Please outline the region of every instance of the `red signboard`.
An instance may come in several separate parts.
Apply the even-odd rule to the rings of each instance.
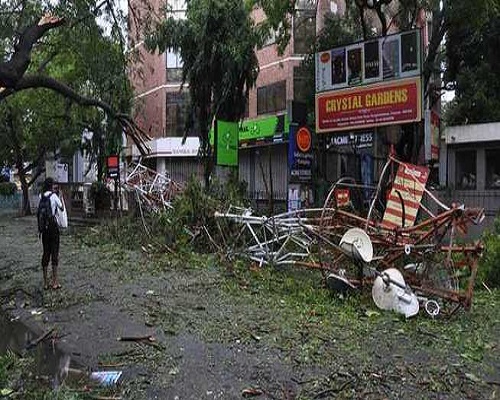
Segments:
[[[107,175],[110,178],[117,178],[119,173],[119,156],[117,155],[110,155],[106,157]]]
[[[337,188],[334,192],[337,207],[344,207],[350,204],[350,193],[349,189],[341,189]]]
[[[422,107],[421,82],[419,77],[379,84],[321,93],[316,96],[316,132],[331,132],[412,122],[421,120]]]

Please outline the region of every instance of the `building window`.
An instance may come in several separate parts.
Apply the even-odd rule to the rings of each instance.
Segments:
[[[175,19],[185,19],[186,17],[186,11],[187,7],[186,2],[185,0],[168,0],[167,3],[167,15],[168,17],[172,16]]]
[[[500,149],[485,150],[486,174],[486,189],[500,189]]]
[[[249,110],[250,107],[249,106],[250,103],[249,98],[249,94],[247,94],[245,100],[245,105],[244,118],[249,118],[250,113]]]
[[[469,150],[465,151],[456,151],[456,187],[459,189],[467,190],[471,190],[476,189],[477,172],[476,169],[476,150]]]
[[[168,82],[181,82],[182,78],[182,69],[183,63],[179,53],[167,49],[166,54],[167,81]]]
[[[271,29],[268,34],[264,41],[263,46],[269,46],[275,44],[278,36],[278,34],[282,24],[280,24],[280,28],[276,29],[278,30]]]
[[[166,77],[167,82],[181,82],[182,78],[182,69],[183,63],[180,54],[177,52],[172,51],[172,49],[166,49],[166,66],[167,70]],[[172,17],[177,20],[184,19],[186,18],[186,0],[168,0],[167,5],[167,16]]]
[[[271,113],[286,110],[286,81],[281,81],[276,83],[266,86],[261,87],[257,89],[257,115]]]
[[[179,136],[184,136],[185,124],[188,116],[189,94],[185,92],[171,92],[167,93],[166,108],[166,137]]]
[[[334,14],[337,14],[338,10],[338,6],[336,1],[332,0],[330,2],[330,12]]]
[[[293,30],[294,52],[296,54],[307,54],[311,52],[311,49],[315,42],[316,32],[316,16],[315,9],[305,8],[296,10],[293,20]],[[307,3],[303,5],[307,8]]]

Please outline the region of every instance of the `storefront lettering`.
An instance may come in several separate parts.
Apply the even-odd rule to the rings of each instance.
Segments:
[[[364,95],[357,95],[345,97],[340,97],[329,99],[325,102],[325,111],[328,113],[332,113],[355,110],[363,108],[376,107],[397,104],[405,104],[408,100],[408,92],[407,88],[402,88],[400,89],[393,89],[372,93],[367,93]]]

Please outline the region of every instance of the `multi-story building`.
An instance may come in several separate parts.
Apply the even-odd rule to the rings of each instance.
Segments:
[[[304,97],[304,81],[300,65],[315,39],[317,13],[336,12],[343,8],[334,1],[320,1],[317,5],[309,1],[298,1],[298,10],[292,22],[293,29],[291,41],[282,54],[278,53],[275,38],[271,37],[263,48],[257,51],[260,69],[255,88],[251,90],[248,102],[247,117],[241,127],[240,142],[240,177],[248,183],[248,192],[255,197],[267,197],[271,187],[275,198],[286,200],[288,176],[287,149],[288,128],[291,117],[292,101],[302,101]],[[147,51],[141,38],[140,25],[141,2],[132,0],[133,13],[129,12],[129,26],[135,58],[130,74],[135,92],[135,113],[137,122],[153,139],[151,143],[152,151],[146,162],[160,172],[169,171],[173,177],[183,179],[186,175],[200,170],[195,161],[197,138],[189,138],[191,147],[183,150],[180,141],[183,133],[188,95],[187,85],[180,91],[182,62],[177,54],[168,50],[162,54],[152,54]],[[185,14],[185,2],[181,0],[168,0],[175,18],[183,18]],[[265,17],[262,10],[256,9],[254,13],[255,22],[260,22]],[[159,0],[152,0],[152,8],[159,8]],[[179,157],[181,153],[188,153],[191,158]]]
[[[247,115],[240,128],[239,175],[241,180],[247,181],[249,195],[255,199],[266,199],[271,195],[276,200],[287,201],[291,189],[299,191],[303,206],[319,199],[312,199],[311,176],[301,176],[299,183],[290,172],[290,153],[289,132],[295,123],[304,123],[306,113],[313,110],[304,110],[303,103],[312,83],[306,80],[301,64],[305,57],[310,51],[316,35],[323,27],[325,15],[329,13],[343,14],[345,10],[345,0],[299,0],[297,4],[297,11],[292,20],[291,41],[280,55],[273,37],[257,53],[260,69],[256,85],[249,94]],[[180,91],[182,62],[176,54],[168,50],[162,54],[149,54],[140,40],[133,45],[139,56],[141,69],[131,74],[135,92],[137,121],[153,138],[151,146],[153,150],[149,157],[149,164],[160,172],[167,171],[176,179],[184,180],[193,172],[200,174],[202,168],[195,157],[198,143],[197,138],[188,138],[190,145],[186,147],[181,146],[188,96],[188,90]],[[366,160],[364,180],[372,181],[376,180],[378,164],[382,165],[389,145],[397,142],[401,136],[406,135],[415,128],[411,125],[340,132],[326,130],[314,137],[313,145],[320,146],[320,156],[313,158],[309,168],[322,171],[319,175],[331,183],[341,176],[361,169],[360,163]],[[181,0],[168,0],[171,10],[176,18],[184,18],[186,4]],[[265,16],[262,10],[256,8],[253,15],[256,22],[260,22]],[[422,24],[423,43],[427,42],[428,25]],[[131,18],[130,29],[132,35],[138,32],[137,26]],[[366,175],[367,167],[372,171]]]
[[[152,139],[150,143],[151,153],[141,162],[161,173],[168,173],[174,180],[183,181],[187,180],[192,173],[199,173],[201,169],[196,158],[199,146],[199,141],[197,136],[189,137],[183,144],[184,126],[187,115],[187,108],[189,92],[186,85],[181,91],[182,61],[178,54],[167,49],[163,54],[153,53],[146,50],[143,39],[143,22],[146,15],[152,11],[160,12],[163,1],[153,0],[147,3],[137,0],[131,0],[129,4],[129,32],[132,62],[129,74],[134,88],[134,110],[136,121],[143,130],[149,134]],[[185,18],[185,0],[168,0],[169,12],[176,18]],[[137,150],[133,149],[133,157],[139,157]]]

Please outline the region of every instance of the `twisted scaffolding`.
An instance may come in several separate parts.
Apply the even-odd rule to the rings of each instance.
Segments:
[[[130,172],[127,176],[123,185],[126,189],[135,193],[139,205],[142,211],[143,207],[153,212],[158,212],[172,207],[172,200],[180,193],[184,190],[184,186],[174,180],[167,174],[162,174],[139,163],[131,165]]]
[[[321,270],[328,285],[340,291],[361,289],[366,286],[372,286],[372,296],[379,308],[395,310],[408,316],[415,315],[421,303],[429,314],[435,315],[441,311],[451,314],[461,307],[470,309],[479,259],[483,248],[480,242],[466,242],[465,235],[469,225],[482,223],[485,210],[456,204],[448,206],[435,197],[426,187],[428,172],[427,168],[401,162],[391,155],[382,171],[378,186],[367,187],[345,178],[333,185],[322,208],[303,209],[271,216],[255,216],[251,209],[231,207],[225,213],[215,213],[222,244],[218,246],[228,258],[245,257],[261,265],[298,265]],[[362,204],[368,193],[370,198],[363,210]]]
[[[297,210],[276,215],[270,217],[264,216],[255,216],[250,208],[243,208],[230,206],[226,213],[215,212],[215,216],[227,257],[231,259],[237,256],[243,256],[262,265],[285,265],[296,264],[311,265],[307,261],[312,255],[311,250],[315,241],[314,237],[311,233],[318,224],[322,208]],[[234,229],[235,224],[239,227]]]

